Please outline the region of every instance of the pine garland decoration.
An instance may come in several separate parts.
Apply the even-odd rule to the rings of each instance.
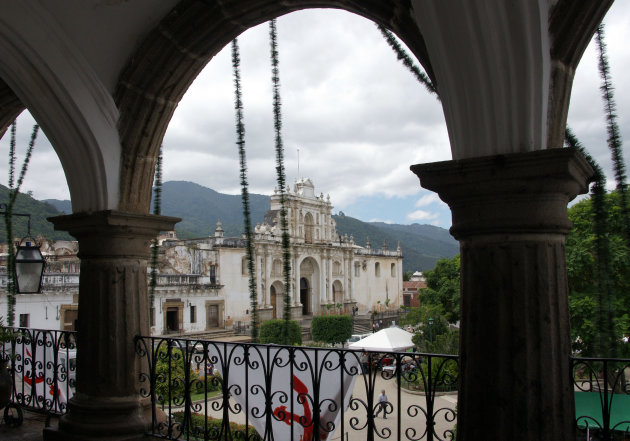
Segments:
[[[240,178],[242,202],[245,227],[247,264],[249,275],[249,286],[251,314],[251,333],[252,341],[257,342],[259,330],[258,307],[256,287],[257,285],[254,264],[254,256],[252,226],[251,219],[247,175],[247,166],[245,148],[245,129],[243,121],[243,107],[241,87],[240,68],[240,58],[238,40],[234,39],[232,42],[232,59],[235,93],[235,117],[237,141],[240,165]]]
[[[417,66],[415,64],[413,60],[407,53],[391,32],[381,25],[377,25],[379,30],[386,40],[389,45],[394,51],[396,53],[397,57],[411,72],[422,85],[430,92],[436,95],[437,99],[440,99],[436,88],[427,75]]]
[[[39,125],[35,124],[33,128],[23,164],[15,187],[15,170],[16,156],[15,152],[16,142],[16,132],[17,120],[13,120],[10,133],[11,133],[9,153],[9,189],[8,193],[9,199],[6,210],[5,219],[5,224],[7,247],[7,324],[11,328],[15,325],[15,296],[17,293],[17,287],[15,277],[15,254],[13,246],[12,217],[13,208],[28,168],[39,130]]]
[[[281,105],[279,87],[279,78],[278,59],[276,19],[270,20],[270,31],[269,29],[272,69],[273,107],[275,138],[277,185],[278,183],[281,204],[280,217],[282,236],[283,262],[283,267],[285,291],[284,301],[283,316],[285,323],[283,334],[284,344],[288,343],[289,338],[288,331],[291,314],[290,294],[291,282],[291,258],[286,205],[287,200],[286,189],[286,183],[283,153],[283,145],[281,133],[282,124],[281,117]]]
[[[598,300],[599,308],[597,320],[597,325],[599,332],[599,342],[597,350],[599,356],[606,357],[614,357],[616,353],[616,339],[614,335],[612,316],[612,295],[609,276],[610,266],[610,253],[608,229],[608,213],[609,209],[606,197],[606,178],[602,169],[581,144],[567,125],[565,135],[565,141],[568,146],[577,148],[589,163],[594,170],[593,185],[591,189],[591,202],[593,209],[593,227],[595,239],[595,251],[596,265],[595,272],[598,291]]]
[[[149,312],[150,316],[150,326],[154,326],[154,304],[155,290],[157,285],[158,265],[159,246],[157,237],[152,240],[151,257],[151,263],[150,282],[149,286],[150,292],[150,308]],[[155,176],[154,195],[153,201],[154,205],[153,212],[154,215],[161,215],[161,209],[162,177],[163,151],[163,147],[161,144],[156,164]]]
[[[604,40],[604,24],[602,23],[597,29],[595,37],[599,54],[599,61],[598,65],[602,82],[600,89],[604,103],[604,108],[606,116],[608,137],[607,141],[611,153],[616,182],[616,187],[620,194],[620,204],[623,215],[625,227],[624,235],[629,246],[630,244],[630,215],[628,207],[625,165],[623,159],[622,141],[619,127],[617,123],[616,104],[614,98],[614,89],[611,82],[610,75],[610,70],[607,53],[607,46]]]

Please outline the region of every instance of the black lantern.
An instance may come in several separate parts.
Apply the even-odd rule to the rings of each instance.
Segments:
[[[37,293],[41,291],[41,286],[45,263],[44,258],[39,248],[32,239],[26,238],[21,241],[16,253],[15,260],[15,270],[17,289],[17,293]]]

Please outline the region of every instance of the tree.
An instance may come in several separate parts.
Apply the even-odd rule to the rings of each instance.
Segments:
[[[424,272],[424,276],[426,277],[427,287],[419,290],[421,304],[441,305],[445,318],[450,323],[454,323],[458,321],[460,316],[460,257],[458,255],[450,259],[446,258],[438,261],[434,269]]]
[[[352,335],[352,318],[348,315],[342,315],[338,316],[314,316],[311,325],[311,330],[314,341],[329,343],[329,344],[342,343],[346,342]]]
[[[439,336],[444,334],[449,331],[448,323],[444,315],[442,305],[421,304],[421,306],[409,308],[407,313],[401,320],[401,325],[411,325],[417,330],[412,340],[419,350],[426,352],[431,341],[435,342]]]
[[[300,325],[294,320],[289,320],[289,321],[277,319],[274,319],[263,322],[260,329],[260,343],[270,343],[286,345],[302,345],[302,334]]]
[[[594,224],[594,210],[592,198],[586,199],[569,208],[569,218],[573,223],[573,227],[566,240],[566,259],[569,285],[571,333],[574,342],[579,337],[581,341],[578,345],[574,344],[574,349],[581,350],[583,355],[615,356],[620,351],[628,351],[621,346],[621,337],[630,334],[628,314],[630,310],[630,298],[627,294],[630,290],[630,250],[624,236],[625,218],[621,204],[621,195],[616,191],[604,195],[604,210],[607,216],[606,253],[597,255],[598,240]],[[597,273],[599,265],[605,270],[605,277],[600,277]]]
[[[412,271],[408,271],[403,273],[403,281],[410,281],[411,277],[413,274],[413,272]]]

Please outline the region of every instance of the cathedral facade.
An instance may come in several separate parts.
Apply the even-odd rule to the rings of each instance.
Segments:
[[[402,305],[402,253],[399,245],[396,250],[370,248],[369,239],[365,248],[357,245],[352,236],[340,236],[337,232],[329,196],[316,195],[311,179],[301,179],[285,192],[290,243],[290,299],[291,317],[298,320],[320,314],[351,313],[355,308],[359,313],[398,308]],[[174,333],[196,333],[247,326],[251,321],[250,280],[245,237],[225,237],[219,220],[213,236],[194,239],[178,239],[173,231],[165,234],[159,238],[157,281],[151,301],[151,332],[155,335]],[[15,309],[16,325],[42,329],[76,330],[79,295],[79,264],[77,242],[53,242],[42,239],[42,250],[47,260],[41,294],[17,294]],[[285,298],[282,241],[280,223],[280,194],[276,189],[262,223],[255,226],[253,237],[254,270],[259,321],[282,317]],[[7,298],[4,294],[0,299],[0,317],[7,312]],[[0,273],[0,284],[6,287],[6,273]]]
[[[354,307],[360,312],[366,312],[376,309],[398,308],[401,304],[402,288],[402,253],[400,247],[391,251],[385,246],[381,249],[358,246],[352,237],[338,235],[329,196],[316,195],[311,179],[300,179],[294,185],[293,190],[287,189],[287,219],[291,246],[289,295],[292,318],[297,319],[314,315],[340,312],[351,313]],[[154,334],[183,330],[195,332],[250,323],[251,317],[248,260],[246,254],[246,239],[225,237],[219,220],[213,237],[179,240],[172,238],[164,240],[160,247],[159,279],[154,298],[152,330]],[[280,223],[280,195],[276,188],[263,222],[255,226],[253,246],[257,302],[260,321],[281,317],[285,298],[282,241]]]

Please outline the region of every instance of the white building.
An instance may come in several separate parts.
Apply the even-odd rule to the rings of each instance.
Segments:
[[[329,196],[316,196],[312,182],[307,178],[296,182],[292,191],[287,188],[287,215],[291,246],[291,277],[290,300],[292,318],[298,319],[341,309],[349,313],[355,305],[361,313],[377,308],[399,308],[402,296],[402,250],[375,249],[357,246],[352,236],[338,236]],[[219,220],[213,237],[178,240],[172,232],[160,239],[158,278],[151,311],[151,332],[158,335],[173,332],[201,333],[210,330],[249,324],[251,317],[246,239],[225,237]],[[276,189],[263,222],[254,228],[254,257],[257,295],[260,321],[282,317],[284,298],[283,254],[279,224],[280,196]],[[73,329],[77,316],[78,294],[78,268],[74,266],[72,273],[61,273],[61,267],[50,273],[53,268],[49,263],[45,276],[43,294],[17,294],[16,307],[16,323],[36,328]],[[6,295],[0,299],[0,311],[6,312]],[[74,262],[79,263],[74,250]]]

